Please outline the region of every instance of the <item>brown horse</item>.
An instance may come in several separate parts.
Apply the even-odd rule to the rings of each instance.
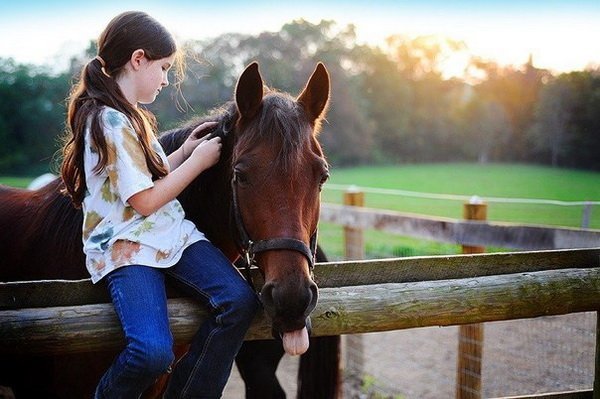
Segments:
[[[222,136],[223,148],[219,163],[196,179],[179,197],[189,219],[233,261],[241,254],[258,266],[266,281],[260,294],[265,310],[272,320],[274,335],[281,336],[294,353],[306,350],[305,337],[307,320],[317,301],[317,288],[311,276],[316,249],[316,235],[320,204],[320,187],[328,176],[328,167],[317,139],[319,125],[329,100],[329,77],[324,65],[318,64],[304,89],[296,99],[287,94],[268,90],[264,87],[257,63],[252,63],[241,75],[236,86],[235,99],[211,115],[160,135],[160,141],[167,152],[175,150],[199,123],[210,120],[220,122],[214,134]],[[61,183],[57,181],[35,191],[29,191],[0,187],[0,281],[47,279],[77,279],[86,277],[81,248],[81,215],[60,192]],[[115,354],[105,352],[49,358],[22,356],[3,359],[0,365],[0,385],[13,385],[17,397],[87,397]],[[236,361],[245,383],[248,398],[275,398],[286,397],[273,374],[283,353],[281,341],[246,341]],[[313,339],[309,350],[301,359],[298,396],[302,398],[335,398],[338,383],[337,362],[339,337]],[[36,380],[35,388],[28,382]]]

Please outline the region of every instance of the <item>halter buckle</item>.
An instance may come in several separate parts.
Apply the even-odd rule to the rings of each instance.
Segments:
[[[252,266],[254,262],[255,255],[253,250],[252,249],[253,245],[253,241],[248,239],[248,243],[247,247],[244,252],[246,263],[248,266]]]

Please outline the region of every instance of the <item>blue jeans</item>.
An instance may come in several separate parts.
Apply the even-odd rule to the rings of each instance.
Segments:
[[[210,308],[211,313],[194,336],[189,350],[173,368],[165,398],[220,398],[231,371],[233,361],[243,341],[244,336],[260,305],[258,297],[224,255],[209,242],[199,241],[186,248],[180,261],[171,268],[161,269],[136,265],[125,266],[110,273],[106,279],[115,310],[122,326],[127,345],[98,383],[95,398],[126,399],[137,398],[162,374],[170,371],[173,360],[173,338],[169,328],[165,287],[165,274],[172,276],[194,298]]]

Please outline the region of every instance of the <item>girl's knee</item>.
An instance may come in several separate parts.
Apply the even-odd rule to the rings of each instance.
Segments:
[[[241,319],[252,320],[261,306],[257,295],[248,287],[246,286],[236,288],[229,297],[228,305],[226,308],[226,312],[233,316],[237,320]]]
[[[258,295],[254,291],[248,287],[244,287],[246,288],[238,291],[238,295],[236,299],[236,302],[240,308],[242,308],[245,312],[253,315],[257,312],[261,305]]]

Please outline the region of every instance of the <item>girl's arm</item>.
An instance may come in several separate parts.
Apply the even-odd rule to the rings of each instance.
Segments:
[[[191,154],[198,145],[207,138],[208,134],[215,129],[218,123],[216,122],[204,122],[193,130],[184,143],[175,151],[167,157],[170,169],[172,171],[178,168]]]
[[[138,213],[147,216],[153,213],[170,201],[174,199],[203,171],[216,164],[220,156],[221,146],[221,139],[218,137],[208,140],[202,140],[193,150],[190,156],[171,172],[161,179],[155,181],[154,186],[133,195],[127,201]],[[177,150],[173,155],[182,150]]]

